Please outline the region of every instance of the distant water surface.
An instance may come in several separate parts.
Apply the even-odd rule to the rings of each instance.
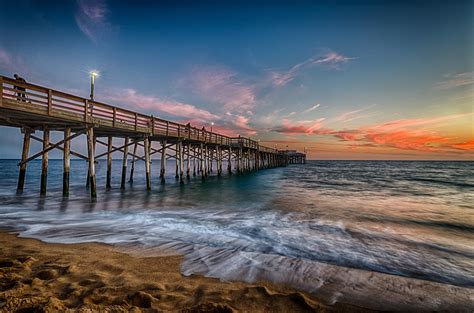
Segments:
[[[166,185],[159,184],[159,160],[154,160],[152,167],[153,192],[145,192],[143,162],[137,163],[134,184],[128,184],[124,192],[119,189],[121,164],[119,160],[113,162],[113,189],[105,191],[105,163],[102,159],[98,165],[98,200],[92,203],[85,188],[86,162],[78,160],[72,161],[71,194],[68,200],[61,197],[62,160],[50,160],[47,197],[39,198],[40,160],[28,165],[26,187],[23,195],[16,195],[17,160],[1,160],[0,165],[0,227],[19,230],[22,236],[36,238],[49,242],[69,243],[94,241],[153,249],[159,247],[183,252],[189,255],[183,265],[183,274],[202,273],[212,276],[253,281],[261,273],[287,273],[278,280],[289,279],[311,287],[310,274],[302,265],[312,261],[474,288],[474,162],[310,161],[305,165],[295,165],[246,174],[219,177],[211,176],[203,183],[199,177],[192,177],[181,186],[174,178],[174,166],[170,161]]]

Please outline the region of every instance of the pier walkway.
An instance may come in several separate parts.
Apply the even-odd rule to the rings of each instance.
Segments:
[[[42,157],[42,168],[40,190],[41,195],[46,194],[48,163],[48,152],[54,149],[63,150],[64,167],[63,184],[63,195],[68,197],[69,191],[70,159],[71,155],[88,161],[88,177],[87,181],[92,197],[96,198],[96,187],[95,168],[96,158],[107,156],[107,172],[106,187],[111,188],[112,153],[118,151],[123,152],[121,188],[125,188],[127,174],[128,156],[132,157],[129,180],[133,181],[134,162],[140,160],[145,162],[146,182],[146,189],[151,190],[150,162],[152,154],[159,154],[161,159],[160,170],[160,180],[164,182],[167,159],[176,159],[176,176],[182,183],[185,176],[200,174],[204,180],[213,170],[214,163],[217,175],[222,175],[224,162],[227,162],[227,170],[230,175],[234,167],[234,172],[239,173],[295,163],[296,159],[286,152],[260,145],[258,141],[243,137],[231,137],[220,134],[147,115],[30,83],[21,83],[11,78],[0,76],[0,125],[20,128],[24,136],[17,191],[23,191],[27,165],[30,160]],[[87,139],[87,156],[71,150],[71,140],[84,134]],[[42,151],[30,156],[29,149],[31,139],[42,142]],[[55,143],[50,142],[50,131],[60,131],[64,133],[64,139]],[[97,143],[107,146],[107,152],[96,156],[95,150]],[[113,138],[123,138],[123,145],[113,146]],[[42,131],[42,138],[33,135],[37,130]],[[143,150],[143,156],[137,155],[137,149]],[[153,142],[159,142],[159,147],[152,147]],[[304,154],[300,154],[298,161],[303,160]]]

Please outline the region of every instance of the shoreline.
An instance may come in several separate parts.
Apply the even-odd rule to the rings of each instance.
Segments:
[[[0,312],[9,312],[19,310],[35,310],[45,312],[68,311],[100,311],[107,310],[117,312],[153,312],[157,311],[182,312],[376,312],[372,310],[338,302],[333,305],[326,304],[313,296],[286,286],[264,281],[260,281],[252,284],[233,281],[229,282],[197,275],[185,276],[181,274],[180,267],[183,256],[172,255],[155,257],[138,257],[120,251],[115,246],[102,243],[59,244],[47,243],[34,239],[18,237],[16,233],[2,229],[0,233]]]

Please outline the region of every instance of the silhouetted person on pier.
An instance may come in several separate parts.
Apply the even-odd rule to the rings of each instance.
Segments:
[[[14,90],[18,90],[17,95],[17,100],[26,102],[26,96],[25,91],[27,90],[23,87],[18,86],[14,86]],[[15,80],[19,83],[26,84],[26,80],[18,75],[19,74],[14,74],[14,76]]]
[[[191,124],[188,122],[185,126],[185,131],[187,134],[189,138],[191,135]]]

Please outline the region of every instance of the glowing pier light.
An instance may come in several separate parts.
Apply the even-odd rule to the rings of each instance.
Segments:
[[[99,77],[99,72],[94,70],[90,72],[91,84],[91,88],[90,99],[93,100],[94,100],[94,95],[95,79],[97,77]]]

